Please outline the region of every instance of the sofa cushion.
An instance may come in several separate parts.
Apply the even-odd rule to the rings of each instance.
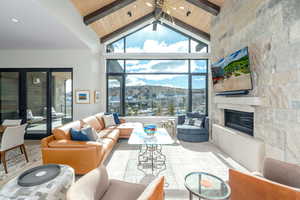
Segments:
[[[106,134],[105,138],[109,138],[115,141],[116,142],[117,142],[119,138],[120,132],[118,129],[112,129],[111,132],[110,132],[107,134]]]
[[[93,128],[98,132],[102,130],[103,128],[103,127],[100,123],[98,119],[94,116],[92,116],[82,119],[83,123],[86,124],[87,124]]]
[[[103,117],[104,113],[99,113],[94,115],[97,119],[98,120],[100,125],[102,128],[103,130],[105,127],[105,123],[104,125]]]
[[[67,200],[97,200],[101,199],[109,187],[110,183],[107,172],[104,166],[95,169],[88,173],[82,177],[75,183],[71,186],[67,193]]]
[[[144,190],[146,186],[140,184],[130,183],[122,181],[111,179],[110,182],[108,189],[105,193],[101,200],[134,200],[138,198],[142,193]]]
[[[83,124],[79,121],[75,121],[70,123],[69,123],[62,126],[54,129],[52,132],[56,140],[67,139],[67,140],[71,140],[70,130],[71,128],[78,129],[78,130],[81,129],[82,125]]]
[[[143,124],[141,123],[126,122],[124,123],[123,123],[117,126],[117,129],[121,130],[120,131],[120,136],[130,136],[130,135],[132,132],[134,128],[142,128],[143,126]]]
[[[179,125],[178,124],[177,129],[184,129],[189,130],[187,129],[199,130],[204,128],[202,128],[197,126],[189,125],[183,124],[185,125]]]
[[[105,128],[99,132],[97,133],[99,137],[104,138],[116,128],[114,127],[108,127],[110,128]]]

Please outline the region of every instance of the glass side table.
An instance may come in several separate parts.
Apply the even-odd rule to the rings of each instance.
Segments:
[[[201,200],[201,199],[210,200],[225,200],[229,198],[231,193],[231,190],[228,184],[218,177],[208,173],[202,172],[193,172],[186,175],[185,180],[185,186],[188,190],[190,194],[188,199],[192,200],[193,199],[193,195],[197,196]]]

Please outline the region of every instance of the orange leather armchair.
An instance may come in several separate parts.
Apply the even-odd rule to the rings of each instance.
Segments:
[[[300,179],[300,167],[298,166],[269,158],[265,160],[264,166],[263,175],[259,176],[256,176],[249,174],[242,173],[232,169],[229,170],[229,184],[231,188],[231,200],[300,200],[300,191],[299,187]]]

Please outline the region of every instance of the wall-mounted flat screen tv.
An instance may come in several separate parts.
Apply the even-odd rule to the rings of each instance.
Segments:
[[[248,48],[246,47],[222,59],[216,63],[212,64],[211,68],[213,84],[214,91],[217,93],[221,93],[226,94],[235,91],[247,91],[252,89],[252,83],[249,58]]]

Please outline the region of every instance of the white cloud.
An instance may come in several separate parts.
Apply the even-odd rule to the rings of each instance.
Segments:
[[[157,53],[158,52],[165,52],[163,53],[169,52],[167,53],[176,52],[188,52],[188,42],[186,41],[180,41],[176,43],[172,44],[169,45],[164,42],[160,42],[153,40],[145,40],[144,44],[142,48],[137,47],[129,48],[126,49],[127,52],[149,52],[147,53],[153,52]]]
[[[142,80],[141,79],[141,78],[134,76],[127,76],[126,79],[126,86],[141,86],[146,85],[146,82]]]
[[[187,72],[188,70],[188,66],[187,61],[169,60],[151,60],[150,62],[143,64],[139,64],[131,66],[127,66],[127,70],[129,70],[132,72],[155,73],[153,72],[167,72],[174,73]],[[154,67],[156,67],[160,64],[162,64],[165,63],[165,65],[161,67],[165,68],[163,70],[159,68],[158,69],[154,69]]]

